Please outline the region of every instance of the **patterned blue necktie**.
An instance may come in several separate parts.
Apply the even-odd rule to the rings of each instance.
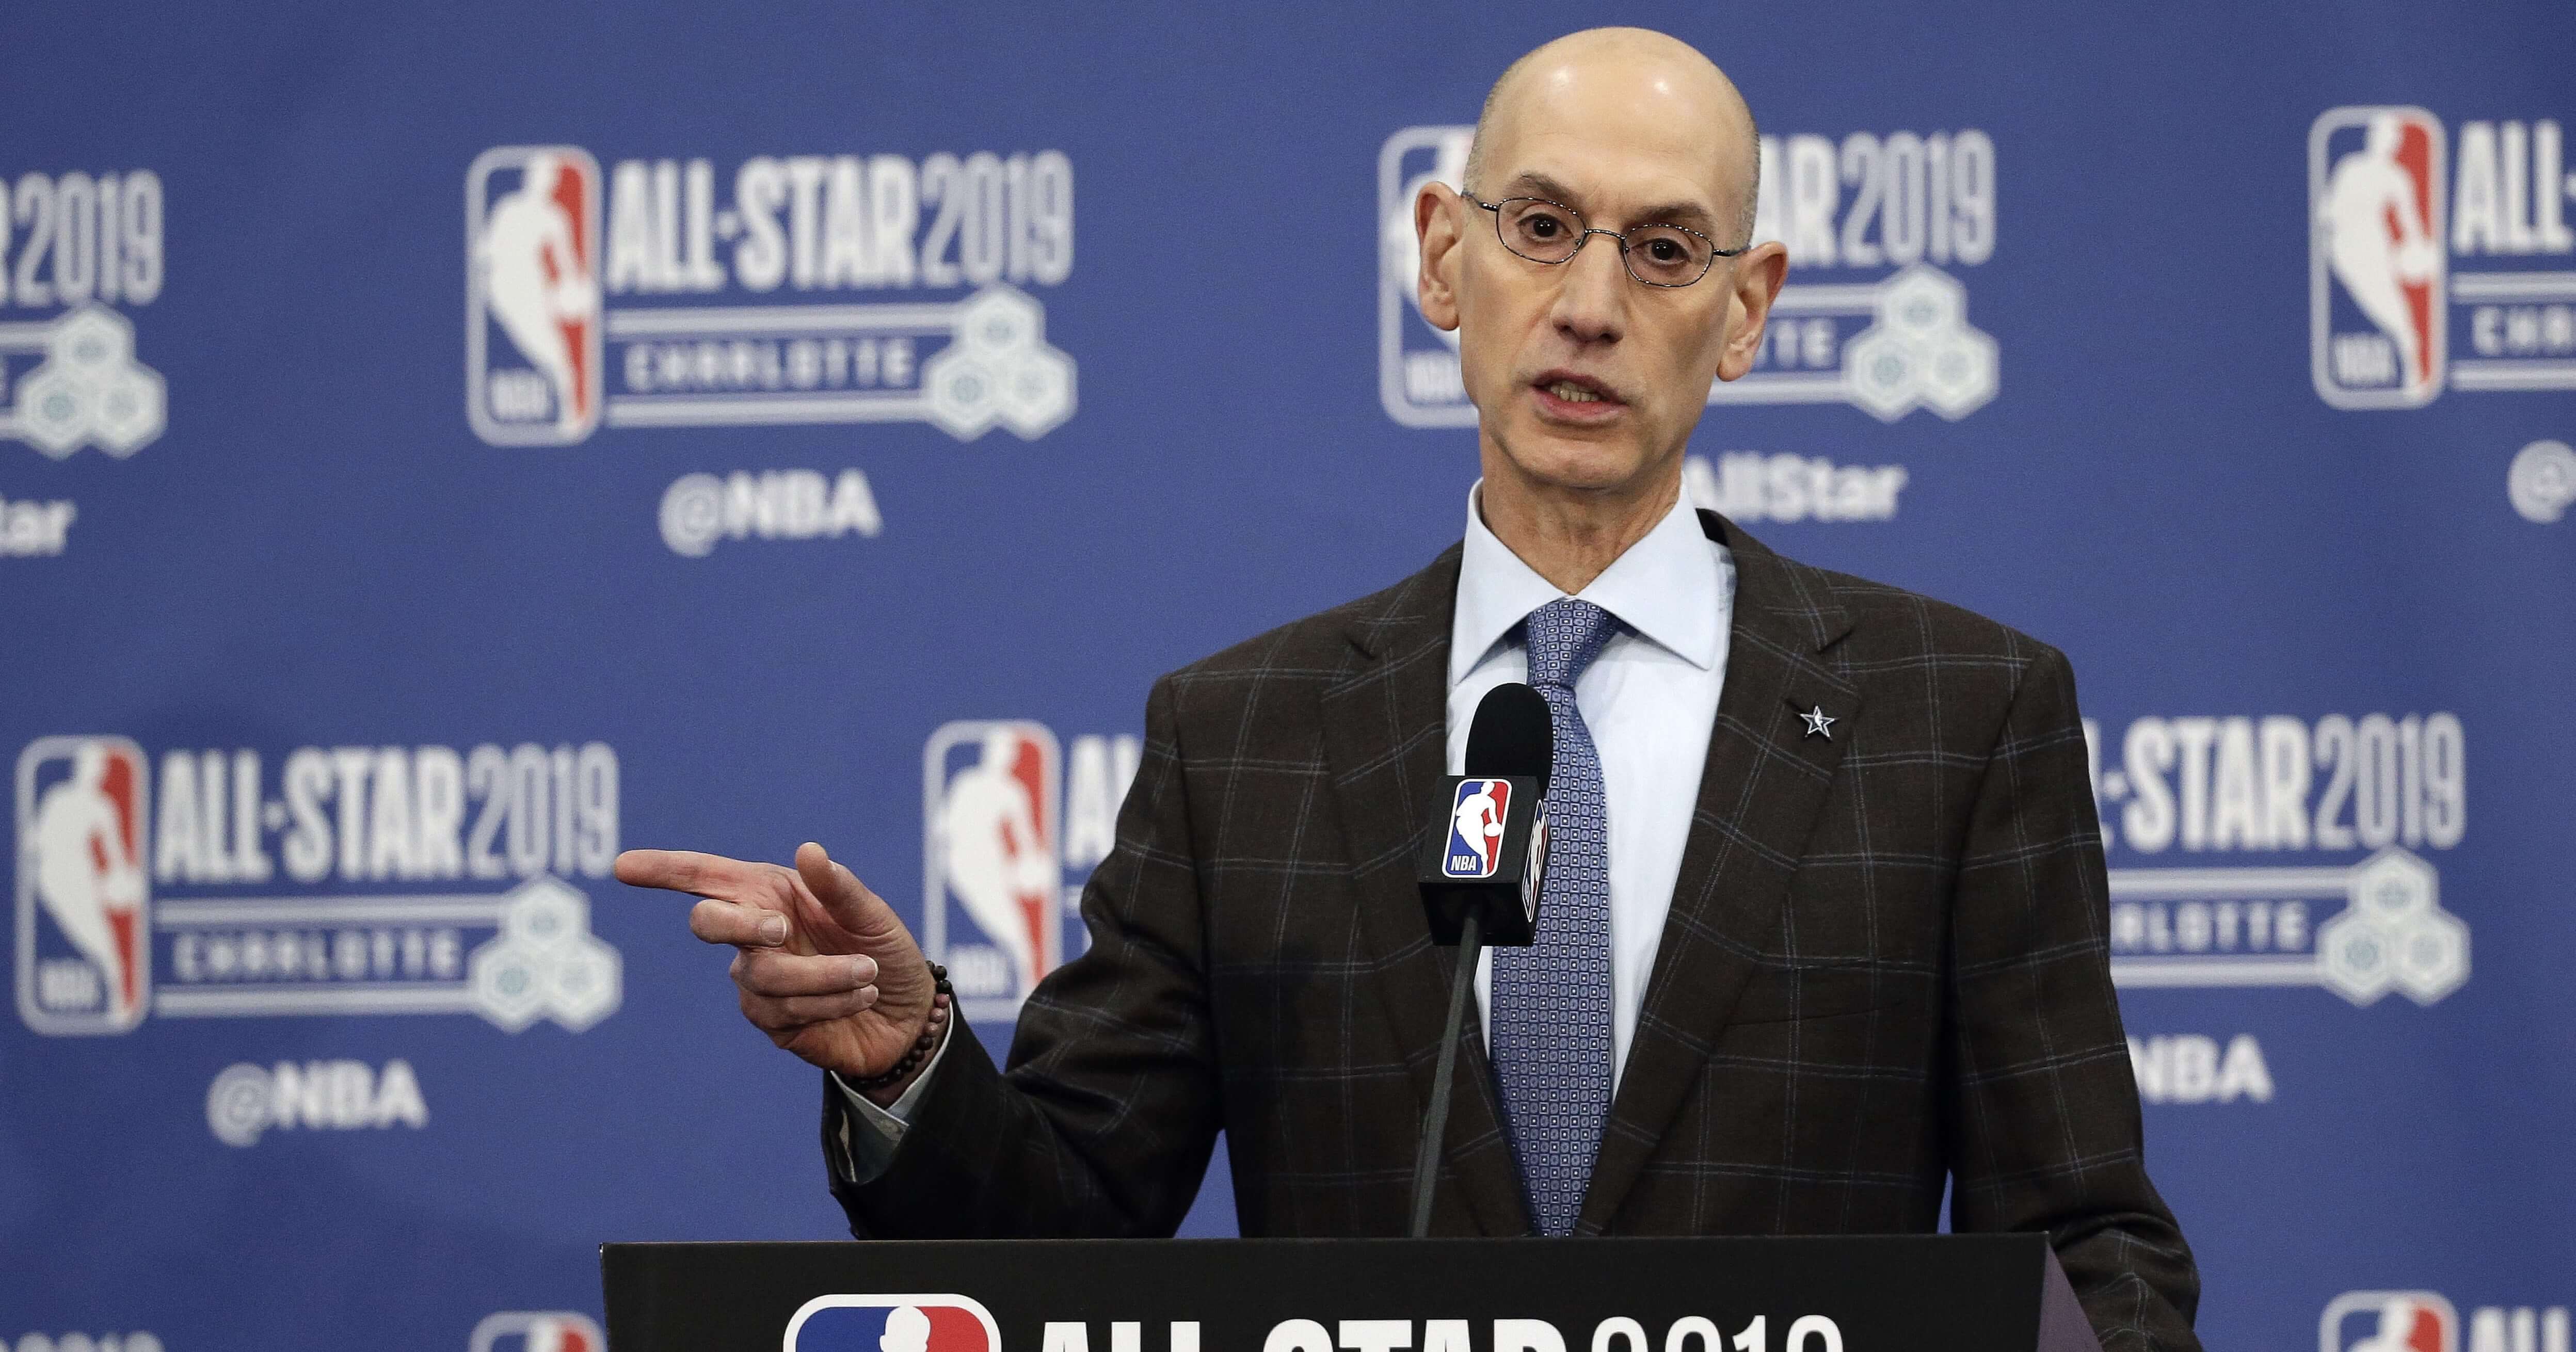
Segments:
[[[1576,703],[1574,684],[1618,629],[1617,619],[1593,603],[1567,598],[1548,603],[1525,620],[1530,682],[1549,705],[1555,743],[1546,802],[1550,839],[1536,941],[1532,947],[1494,949],[1490,993],[1491,1048],[1509,1127],[1539,1234],[1563,1237],[1573,1229],[1603,1131],[1611,1096],[1612,1000],[1605,794],[1597,751]]]

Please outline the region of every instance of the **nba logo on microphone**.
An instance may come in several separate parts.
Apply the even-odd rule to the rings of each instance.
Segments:
[[[1042,977],[1063,961],[1064,925],[1060,747],[1055,734],[1043,724],[1020,720],[948,722],[933,733],[924,750],[925,937],[931,957],[946,964],[968,1018],[1015,1017],[1018,1005]]]
[[[146,867],[148,767],[140,748],[123,737],[47,736],[28,744],[17,770],[18,872],[16,971],[19,1010],[28,1027],[46,1034],[122,1033],[140,1024],[151,998],[150,913]]]
[[[2360,1291],[2344,1293],[2328,1304],[2320,1322],[2320,1352],[2458,1352],[2459,1319],[2452,1304],[2439,1294],[2426,1291]]]
[[[606,1352],[606,1339],[596,1323],[581,1313],[562,1311],[530,1312],[512,1311],[491,1314],[478,1323],[470,1337],[469,1352]]]
[[[1512,787],[1506,779],[1468,779],[1459,782],[1453,799],[1449,845],[1443,857],[1442,872],[1447,878],[1478,881],[1496,876]]]
[[[474,159],[467,182],[467,402],[470,425],[483,440],[496,445],[567,444],[585,439],[598,426],[604,386],[600,272],[600,172],[593,157],[577,147],[495,147]]]
[[[792,1318],[784,1338],[785,1352],[999,1352],[998,1328],[988,1310],[972,1298],[951,1294],[908,1294],[900,1295],[838,1295],[818,1297],[806,1303]]]
[[[2448,290],[2444,128],[2434,116],[2421,108],[2349,107],[2331,110],[2315,122],[2310,137],[2312,336],[2312,376],[2320,398],[2333,407],[2354,409],[2422,406],[2440,393],[2447,379]]]

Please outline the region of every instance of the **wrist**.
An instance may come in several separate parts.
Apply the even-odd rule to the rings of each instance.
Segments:
[[[850,1088],[882,1107],[892,1105],[923,1074],[943,1042],[952,1019],[953,993],[944,968],[935,963],[927,965],[934,989],[920,1031],[895,1063],[877,1074],[865,1077],[843,1077]]]
[[[920,1039],[916,1039],[915,1047],[925,1049],[916,1060],[910,1054],[885,1076],[851,1082],[851,1087],[880,1108],[892,1108],[928,1071],[946,1037],[951,1017],[948,997],[937,998]]]

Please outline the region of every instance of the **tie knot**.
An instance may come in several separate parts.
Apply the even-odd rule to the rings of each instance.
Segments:
[[[1616,618],[1595,603],[1564,597],[1532,611],[1525,621],[1530,684],[1537,687],[1560,686],[1570,690],[1619,627]]]

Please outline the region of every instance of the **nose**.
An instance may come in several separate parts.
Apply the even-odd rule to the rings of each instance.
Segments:
[[[1571,259],[1559,266],[1560,282],[1550,318],[1559,332],[1579,345],[1613,344],[1621,337],[1630,282],[1621,259],[1618,239],[1605,232],[1589,238]]]

